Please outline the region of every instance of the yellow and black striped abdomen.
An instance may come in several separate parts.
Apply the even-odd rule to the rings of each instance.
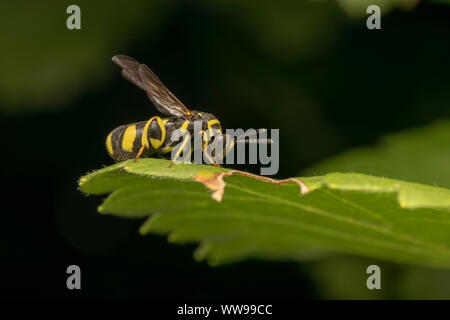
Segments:
[[[106,147],[108,152],[113,159],[120,161],[136,158],[143,146],[144,148],[141,157],[148,157],[159,152],[166,139],[166,125],[169,119],[161,119],[158,115],[145,122],[140,122],[121,126],[113,130],[108,136],[106,142]]]
[[[108,136],[106,142],[106,147],[109,154],[112,158],[118,161],[121,161],[135,158],[142,146],[142,137],[146,122],[133,123],[135,124],[125,125],[121,126],[113,130]]]
[[[110,156],[117,161],[122,161],[136,158],[142,148],[142,153],[139,157],[148,157],[156,154],[165,157],[169,156],[175,146],[181,142],[184,138],[177,135],[177,139],[172,140],[173,133],[178,130],[189,133],[192,138],[195,134],[194,121],[187,119],[183,117],[162,119],[156,115],[147,121],[121,126],[113,130],[108,136],[106,142],[106,147]],[[221,130],[220,122],[213,116],[209,114],[205,114],[205,119],[199,119],[201,132],[208,132],[212,137],[212,129]],[[195,145],[191,143],[191,149]]]

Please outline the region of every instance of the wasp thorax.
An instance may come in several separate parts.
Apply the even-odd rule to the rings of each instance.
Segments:
[[[204,112],[198,111],[193,110],[192,113],[194,117],[194,121],[200,121],[206,124],[207,127],[204,129],[208,129],[208,124],[210,124],[213,128],[217,129],[221,129],[220,123],[219,121],[213,114]]]

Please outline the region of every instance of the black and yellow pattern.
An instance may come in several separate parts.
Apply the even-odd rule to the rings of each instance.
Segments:
[[[121,126],[112,131],[108,136],[106,142],[107,151],[113,159],[120,161],[155,155],[166,156],[170,154],[180,141],[187,144],[186,136],[195,140],[195,123],[199,121],[202,135],[202,152],[206,149],[212,137],[219,137],[224,138],[219,120],[213,114],[191,110],[184,106],[182,102],[175,97],[146,65],[142,64],[131,58],[123,55],[113,56],[112,61],[122,68],[122,76],[146,92],[149,98],[158,110],[168,118],[162,118],[155,116],[147,121]],[[172,141],[173,133],[179,129],[190,134]],[[234,140],[224,150],[224,155],[234,146]],[[196,145],[191,140],[191,153]],[[182,154],[177,149],[175,159]]]
[[[115,160],[120,161],[134,159],[139,155],[139,157],[148,157],[154,155],[165,156],[172,152],[174,146],[176,146],[181,140],[172,141],[171,137],[175,130],[187,131],[193,139],[194,135],[194,122],[199,120],[203,131],[208,133],[210,137],[214,135],[213,130],[221,130],[220,122],[211,114],[205,113],[200,113],[200,116],[194,121],[183,117],[177,118],[162,118],[155,116],[145,122],[140,122],[127,125],[123,125],[113,130],[108,136],[106,142],[106,147],[109,154]],[[203,149],[207,146],[208,140],[204,139]],[[195,144],[191,142],[192,150]],[[142,148],[142,152],[139,154]]]

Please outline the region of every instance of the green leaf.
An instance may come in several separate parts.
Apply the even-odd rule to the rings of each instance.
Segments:
[[[450,120],[441,120],[424,127],[411,129],[384,137],[380,141],[378,145],[373,147],[364,147],[351,150],[337,156],[328,159],[305,171],[306,174],[320,174],[337,171],[344,172],[357,172],[411,181],[440,186],[450,188],[450,150],[449,146],[450,136]]]
[[[141,159],[137,162],[127,161],[97,171],[80,178],[81,191],[91,194],[111,193],[99,208],[99,212],[132,218],[147,218],[140,229],[141,234],[153,233],[168,234],[169,241],[179,243],[197,242],[201,244],[194,255],[197,260],[205,259],[212,265],[227,263],[248,258],[303,260],[330,253],[343,253],[413,264],[433,266],[450,267],[450,190],[442,188],[359,174],[332,173],[317,177],[300,178],[312,190],[302,196],[298,185],[294,183],[276,185],[245,176],[232,176],[223,178],[226,184],[222,202],[213,200],[210,191],[201,183],[193,180],[203,176],[217,176],[230,171],[210,166],[190,164],[176,165],[169,169],[169,161],[160,159]]]

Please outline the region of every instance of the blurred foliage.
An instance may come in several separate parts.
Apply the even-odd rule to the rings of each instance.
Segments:
[[[358,258],[342,255],[329,257],[325,260],[316,260],[307,264],[308,273],[314,278],[318,290],[323,298],[328,299],[440,299],[450,299],[450,274],[449,270],[392,264],[385,261],[363,258]],[[368,275],[366,272],[367,267],[374,264],[379,265],[381,272],[381,290],[368,290],[366,286],[366,282]]]
[[[357,172],[435,185],[450,188],[450,120],[442,120],[425,127],[406,130],[402,132],[382,137],[378,145],[371,147],[363,147],[348,151],[340,155],[327,159],[304,172],[314,175],[337,171],[346,172]]]
[[[205,5],[226,14],[233,15],[235,20],[255,38],[268,54],[281,59],[296,60],[317,54],[330,47],[338,41],[340,32],[339,19],[340,15],[333,2],[317,2],[305,0],[299,1],[282,0],[278,1],[262,1],[252,0],[248,1],[232,0],[221,0],[217,1],[205,1]]]
[[[65,9],[74,1],[46,1],[45,5],[39,2],[21,1],[1,1],[0,11],[5,13],[0,20],[0,37],[7,46],[3,51],[0,63],[0,112],[15,112],[49,108],[60,108],[86,90],[104,87],[111,73],[110,64],[111,52],[132,43],[137,29],[144,27],[157,31],[158,21],[164,10],[163,1],[151,1],[139,0],[130,5],[122,1],[91,1],[83,0],[75,2],[81,9],[81,30],[69,30],[66,26],[66,20],[69,16]]]
[[[104,140],[109,130],[121,124],[142,120],[155,113],[144,93],[126,83],[109,59],[116,53],[128,54],[149,65],[177,96],[188,105],[216,114],[226,128],[257,127],[280,128],[280,176],[293,176],[300,170],[339,152],[374,143],[381,135],[427,124],[434,119],[450,116],[449,54],[449,0],[379,1],[382,11],[382,30],[371,32],[365,29],[365,0],[227,1],[77,1],[82,10],[82,30],[69,32],[66,27],[66,7],[74,2],[50,0],[44,4],[21,1],[1,2],[0,34],[5,44],[0,75],[0,127],[2,136],[13,138],[3,140],[2,173],[6,172],[9,189],[5,199],[7,203],[2,243],[7,244],[5,265],[20,276],[7,278],[12,288],[35,286],[38,295],[68,294],[55,277],[64,263],[75,259],[89,266],[95,293],[83,290],[83,294],[100,297],[117,294],[119,287],[122,297],[149,297],[148,286],[159,296],[173,297],[174,286],[182,297],[225,297],[248,293],[247,297],[260,297],[265,290],[268,297],[294,297],[320,289],[321,296],[334,298],[425,297],[447,298],[450,291],[448,271],[410,267],[377,261],[388,274],[381,293],[369,292],[362,286],[365,268],[373,259],[338,257],[313,262],[310,275],[290,273],[286,264],[235,264],[232,269],[207,268],[188,259],[193,247],[169,246],[156,237],[134,237],[138,222],[93,214],[99,199],[80,196],[72,183],[83,172],[111,162],[104,149]],[[445,164],[447,149],[427,148],[425,139],[418,138],[423,144],[415,146],[406,132],[383,139],[379,146],[363,148],[365,156],[358,160],[338,164],[345,170],[373,173],[446,186],[447,165],[440,174],[436,168]],[[413,148],[420,146],[435,159],[436,169],[430,161],[425,175],[417,168],[427,155],[401,156],[403,141]],[[382,155],[391,158],[395,172],[389,167],[382,168]],[[23,201],[23,185],[34,191]],[[30,268],[41,273],[28,277]],[[147,277],[149,270],[162,277]],[[430,127],[424,134],[439,133]],[[102,265],[108,259],[108,270]],[[60,223],[55,227],[55,215]],[[24,152],[18,146],[27,146]]]
[[[352,17],[359,18],[367,16],[366,9],[371,5],[379,5],[380,9],[382,15],[386,14],[392,10],[396,8],[406,10],[413,9],[422,0],[336,0],[347,13]]]
[[[218,176],[206,179],[205,170],[212,176],[225,170],[210,166],[190,164],[181,164],[169,169],[170,160],[158,159],[141,159],[137,162],[130,160],[96,171],[80,179],[81,191],[91,194],[112,193],[99,208],[100,212],[131,218],[149,218],[140,228],[141,234],[154,233],[169,234],[169,241],[180,243],[201,242],[194,256],[200,260],[207,259],[210,264],[216,265],[242,260],[251,257],[272,260],[303,260],[328,252],[341,252],[413,264],[450,267],[450,239],[448,235],[450,204],[450,190],[446,189],[356,174],[328,174],[322,177],[300,178],[311,189],[310,193],[301,195],[298,185],[292,183],[280,186],[246,177],[234,176],[226,178],[225,194],[221,203],[213,200],[204,187],[196,181],[202,180],[209,189],[213,182],[224,187],[223,182]]]
[[[190,1],[153,1],[135,0],[131,6],[120,1],[98,2],[78,1],[82,16],[82,30],[70,31],[64,26],[68,15],[64,11],[71,2],[51,0],[44,6],[29,1],[3,2],[0,7],[1,12],[8,12],[0,22],[0,35],[8,45],[0,66],[2,70],[0,77],[0,112],[16,113],[24,110],[55,109],[63,108],[83,91],[104,87],[111,75],[110,56],[139,41],[142,30],[149,43],[168,26],[162,22],[176,6],[190,5]],[[379,0],[295,1],[283,0],[275,2],[245,1],[220,1],[201,1],[196,4],[211,13],[227,17],[230,25],[234,24],[260,45],[265,54],[276,59],[293,63],[322,54],[337,45],[348,22],[338,8],[338,4],[353,17],[360,18],[366,15],[365,10],[367,3],[380,5],[384,15],[394,8],[412,9],[420,2],[416,0]]]
[[[359,172],[448,187],[450,186],[450,150],[449,146],[450,136],[450,121],[443,119],[423,127],[415,128],[382,137],[376,146],[363,147],[347,151],[339,155],[326,160],[303,172],[315,175],[335,171],[350,172]],[[450,272],[442,270],[417,268],[389,264],[384,261],[375,263],[381,266],[383,275],[382,291],[369,291],[364,287],[363,270],[375,261],[346,257],[337,257],[317,262],[310,267],[310,271],[324,297],[331,299],[450,299]],[[358,273],[362,278],[355,277]]]

